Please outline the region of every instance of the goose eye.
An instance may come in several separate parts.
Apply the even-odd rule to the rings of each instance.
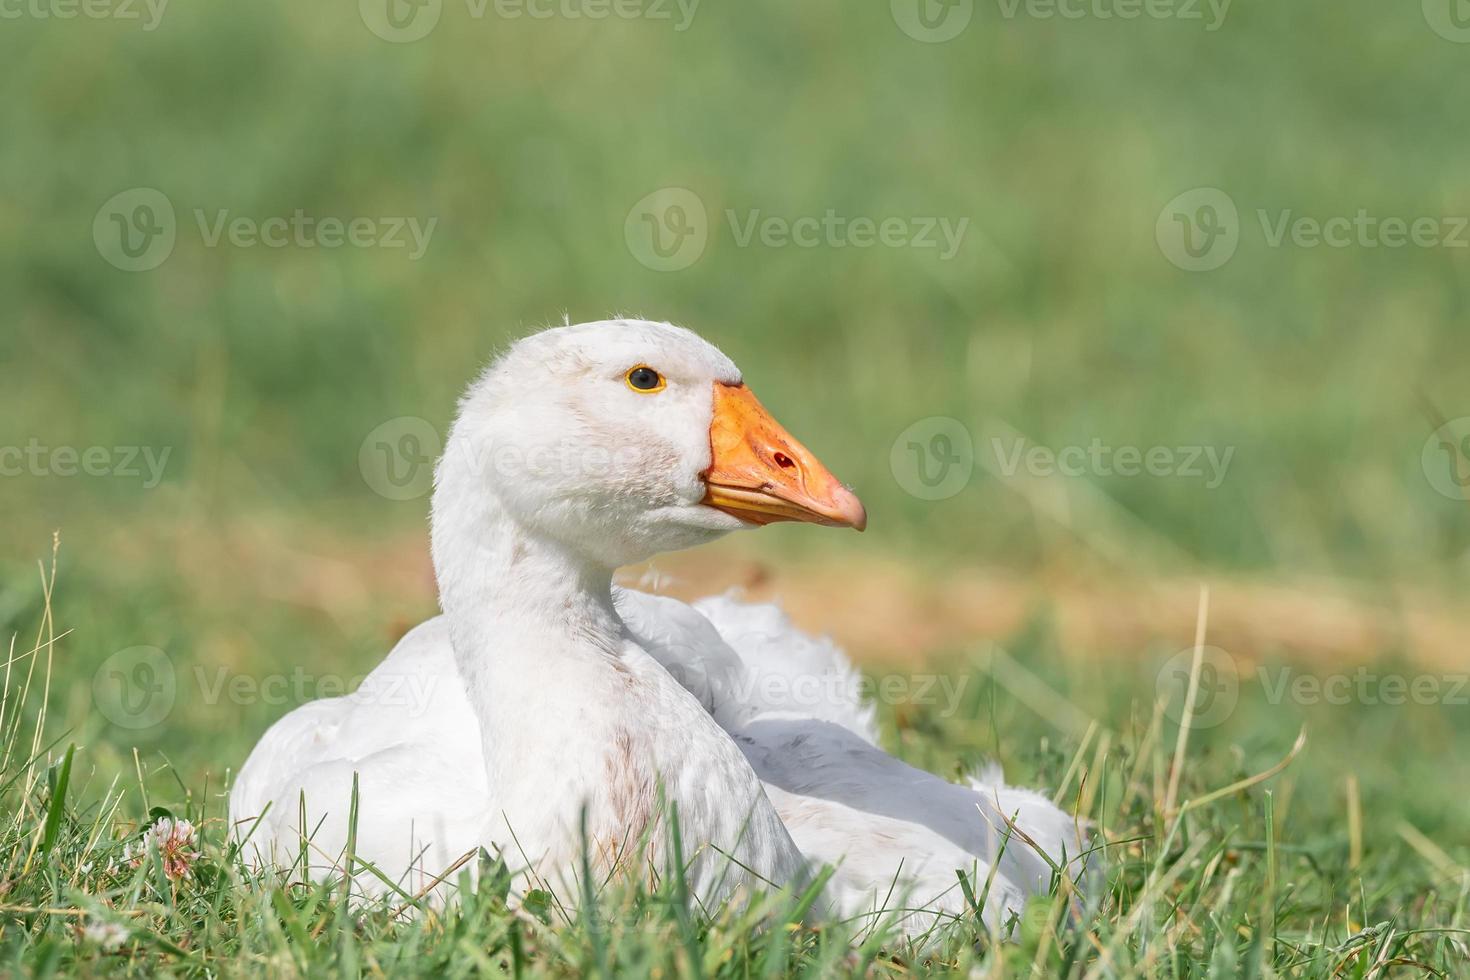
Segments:
[[[664,377],[657,371],[645,365],[640,365],[630,370],[626,376],[626,382],[630,388],[641,393],[653,393],[663,390],[667,384]]]

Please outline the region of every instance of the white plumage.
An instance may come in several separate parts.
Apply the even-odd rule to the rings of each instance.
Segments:
[[[255,861],[290,863],[301,849],[303,797],[314,872],[336,868],[347,841],[347,812],[354,772],[361,788],[355,853],[415,892],[476,847],[498,848],[530,875],[571,897],[585,845],[599,871],[619,866],[645,838],[650,862],[664,863],[660,799],[677,804],[694,890],[706,903],[728,900],[769,884],[800,887],[821,863],[837,867],[817,913],[848,918],[893,906],[910,934],[965,908],[955,871],[985,883],[1012,818],[1016,829],[996,867],[985,915],[993,925],[1051,882],[1053,863],[1077,858],[1085,842],[1073,820],[1038,794],[994,784],[956,785],[890,757],[877,746],[872,710],[859,696],[860,678],[835,644],[800,633],[777,607],[718,597],[687,603],[611,586],[613,568],[777,518],[863,526],[862,506],[748,396],[735,365],[695,335],[667,324],[621,321],[554,329],[521,341],[491,367],[465,398],[435,479],[433,551],[444,613],[411,631],[353,695],[306,704],[268,730],[239,774],[231,796],[231,820]],[[662,385],[641,391],[640,367],[655,370]]]

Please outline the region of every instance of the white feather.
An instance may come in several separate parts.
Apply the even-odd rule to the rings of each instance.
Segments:
[[[435,479],[433,552],[445,614],[411,631],[353,695],[303,705],[267,730],[241,771],[230,796],[231,821],[257,862],[290,865],[307,844],[312,873],[321,876],[341,867],[354,774],[359,782],[355,853],[411,893],[429,887],[455,860],[479,847],[497,849],[539,882],[568,887],[576,877],[584,844],[604,867],[645,836],[659,861],[658,793],[677,804],[697,894],[710,903],[737,897],[767,882],[800,888],[818,863],[837,866],[818,912],[848,917],[899,906],[898,926],[913,934],[965,909],[955,870],[992,883],[985,915],[995,925],[1049,883],[1052,861],[1076,857],[1083,842],[1071,820],[1041,795],[1001,785],[996,772],[963,787],[909,766],[878,749],[872,708],[861,699],[861,677],[835,643],[799,632],[777,606],[718,596],[690,604],[611,586],[612,568],[742,528],[744,522],[702,504],[703,474],[710,466],[711,385],[740,383],[738,368],[694,334],[665,324],[623,321],[553,329],[513,345],[466,395]],[[655,400],[619,385],[620,372],[637,363],[657,365],[669,384]],[[373,875],[357,875],[362,892],[387,891]]]

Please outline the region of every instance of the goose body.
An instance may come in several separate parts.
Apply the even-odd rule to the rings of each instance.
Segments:
[[[850,920],[887,908],[916,910],[893,918],[908,933],[925,931],[937,920],[968,913],[956,872],[964,871],[973,883],[984,883],[998,862],[987,898],[986,919],[994,926],[1023,907],[1026,897],[1049,889],[1055,864],[1075,878],[1084,870],[1085,837],[1078,823],[1039,793],[1005,785],[996,766],[960,786],[898,760],[879,748],[872,707],[861,700],[859,678],[841,649],[828,640],[803,634],[775,604],[748,604],[727,596],[705,598],[689,607],[670,598],[625,591],[617,604],[640,630],[649,620],[677,625],[684,635],[672,646],[648,645],[676,677],[702,676],[687,665],[693,657],[724,659],[723,648],[739,660],[738,683],[707,695],[706,705],[741,747],[804,856],[836,868],[827,896],[835,912]],[[681,606],[698,616],[678,615]]]
[[[313,872],[331,872],[346,846],[354,773],[360,789],[354,852],[411,892],[433,887],[440,872],[477,846],[498,850],[535,880],[569,890],[585,853],[600,871],[616,868],[644,841],[649,862],[662,863],[661,800],[676,804],[693,892],[712,904],[767,886],[800,888],[822,863],[836,867],[818,911],[847,918],[899,906],[901,928],[914,933],[965,907],[955,870],[985,882],[1013,819],[1020,832],[1000,853],[985,912],[992,925],[1050,883],[1051,865],[1083,849],[1072,820],[1040,796],[996,784],[959,786],[895,760],[877,747],[872,711],[857,695],[856,673],[836,646],[798,632],[777,609],[718,597],[692,605],[611,585],[612,569],[734,530],[790,519],[862,528],[862,505],[750,397],[734,364],[696,335],[666,324],[621,321],[554,329],[519,342],[467,394],[438,469],[433,506],[433,554],[444,613],[409,632],[353,695],[304,704],[269,729],[237,776],[230,802],[232,824],[257,862],[292,863],[306,835]],[[554,449],[559,465],[536,464]]]

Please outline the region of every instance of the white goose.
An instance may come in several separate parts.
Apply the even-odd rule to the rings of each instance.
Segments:
[[[552,887],[572,888],[586,847],[598,871],[611,869],[647,834],[650,861],[661,862],[660,798],[677,805],[694,894],[711,904],[769,884],[801,886],[817,863],[837,866],[823,897],[828,914],[859,917],[885,905],[924,910],[900,917],[909,933],[965,908],[955,870],[983,884],[1006,836],[984,912],[993,925],[1051,882],[1052,866],[1084,850],[1073,821],[1041,796],[998,784],[959,786],[902,763],[876,748],[871,711],[856,699],[851,666],[832,644],[801,635],[776,608],[711,598],[694,606],[612,586],[614,568],[781,519],[864,528],[862,503],[763,410],[727,357],[691,332],[668,324],[621,320],[551,329],[517,342],[466,394],[436,473],[431,547],[444,614],[412,630],[353,695],[305,704],[272,726],[252,753],[231,790],[231,820],[256,862],[291,862],[298,855],[304,825],[316,874],[331,870],[345,847],[353,774],[361,781],[355,852],[414,891],[478,845],[498,849]],[[793,683],[825,674],[827,684]]]

